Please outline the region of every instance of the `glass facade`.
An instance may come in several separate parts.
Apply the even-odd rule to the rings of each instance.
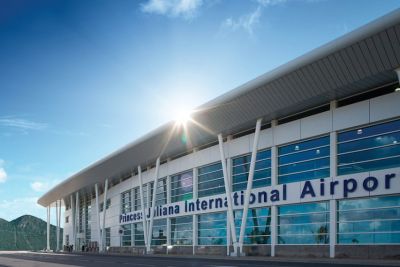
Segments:
[[[271,240],[270,237],[271,231],[270,227],[271,219],[270,208],[254,208],[248,210],[245,234],[244,239],[244,244],[270,244]],[[240,234],[240,229],[242,220],[243,210],[234,211],[236,234],[238,238]]]
[[[181,216],[183,217],[172,218],[171,221],[171,244],[174,245],[192,245],[193,235],[193,216]]]
[[[151,245],[156,246],[162,245],[166,244],[167,240],[167,219],[158,219],[153,221],[153,225],[152,238]]]
[[[192,199],[193,197],[193,171],[191,170],[186,172],[172,176],[171,179],[171,203],[186,200]]]
[[[344,200],[338,200],[338,244],[400,244],[400,196],[386,196],[384,197],[376,197],[360,199]]]
[[[144,240],[144,234],[143,227],[143,223],[135,223],[131,226],[133,227],[133,231],[134,245],[137,246],[143,246],[145,245]]]
[[[111,245],[111,232],[110,228],[105,228],[105,235],[106,247],[110,247]]]
[[[256,159],[255,170],[253,180],[253,188],[263,187],[271,185],[271,150],[264,150],[257,153]],[[251,157],[251,153],[243,156],[237,157],[232,159],[232,174],[233,186],[232,190],[235,191],[245,190],[247,187],[247,183],[250,165]]]
[[[216,163],[202,167],[198,168],[198,197],[202,197],[214,195],[221,194],[225,193],[224,180],[222,168],[222,164],[220,163]]]
[[[400,120],[398,120],[376,125],[363,127],[348,131],[342,132],[338,134],[338,175],[352,174],[353,173],[371,171],[380,169],[391,168],[400,166]]]
[[[299,204],[282,206],[278,207],[278,244],[329,244],[329,202],[319,202],[315,203]]]
[[[121,245],[124,246],[131,246],[132,244],[131,240],[132,238],[132,224],[128,224],[126,225],[122,225],[122,236]]]
[[[132,211],[131,207],[132,201],[131,202],[132,197],[131,194],[131,190],[130,190],[123,192],[121,195],[121,213],[127,213]]]
[[[227,219],[226,212],[217,212],[219,213],[202,214],[198,216],[198,245],[226,245],[227,241]]]
[[[282,146],[278,148],[278,181],[280,184],[329,177],[330,167],[330,140],[329,136],[325,136],[317,138],[299,142],[288,145]]]
[[[337,244],[400,244],[400,194],[389,196],[377,196],[354,199],[340,199],[336,201],[337,211]],[[347,175],[351,178],[350,174],[396,167],[400,167],[400,120],[397,120],[339,132],[337,136],[337,167],[338,175]],[[277,206],[277,244],[282,245],[329,245],[330,213],[329,200],[321,202],[300,203]],[[277,147],[277,176],[279,184],[325,178],[330,176],[330,135],[324,135],[319,137]],[[197,168],[197,180],[193,176],[193,169],[170,176],[170,203],[193,199],[193,180],[198,182],[198,198],[211,196],[225,193],[224,181],[221,161]],[[173,246],[193,246],[193,215],[158,219],[154,217],[151,244],[155,246],[166,245],[168,236]],[[197,237],[199,246],[227,246],[227,216],[225,212],[197,214]],[[271,244],[271,207],[249,208],[244,241],[245,245]],[[257,152],[256,164],[253,188],[271,186],[271,149]],[[232,188],[234,192],[246,189],[251,155],[247,155],[232,158]],[[144,246],[144,234],[142,221],[122,226],[121,246]],[[138,186],[121,194],[120,214],[141,210],[140,190]],[[79,231],[84,234],[86,242],[90,241],[90,200],[80,199],[79,220]],[[157,180],[156,206],[168,204],[167,177]],[[151,203],[154,186],[152,182],[144,184],[144,204]],[[243,214],[243,210],[234,210],[236,234],[239,239],[241,221]],[[167,220],[170,220],[170,232],[167,232]],[[328,181],[325,185],[325,194],[328,190]],[[358,184],[361,191],[363,185]]]
[[[167,181],[166,176],[165,178],[159,179],[157,183],[156,200],[156,206],[163,205],[167,203]]]

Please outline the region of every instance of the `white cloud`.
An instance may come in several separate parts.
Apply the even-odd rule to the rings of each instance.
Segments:
[[[4,160],[2,159],[0,159],[0,183],[4,183],[7,179],[7,174],[3,166],[4,164]]]
[[[253,36],[255,27],[260,23],[260,19],[262,15],[262,11],[267,7],[277,5],[286,2],[288,0],[256,0],[257,5],[255,9],[251,12],[243,15],[235,19],[231,17],[224,20],[221,26],[223,30],[235,31],[242,30],[246,31],[250,36]]]
[[[46,182],[40,181],[36,181],[31,183],[30,185],[33,191],[34,190],[36,192],[45,192],[49,190],[60,182],[60,180],[56,179],[57,180],[45,181]]]
[[[253,12],[246,14],[242,16],[237,19],[229,18],[224,21],[222,25],[223,29],[228,29],[232,31],[236,31],[241,29],[245,30],[248,34],[253,35],[254,31],[254,27],[258,24],[261,16],[262,11],[262,7],[258,6]]]
[[[47,127],[47,124],[43,123],[36,122],[16,117],[9,116],[11,117],[0,117],[0,126],[7,127],[15,128],[25,130],[41,130]]]
[[[142,12],[170,16],[168,17],[182,17],[186,19],[193,18],[196,14],[198,10],[203,4],[203,0],[149,0],[141,6]]]

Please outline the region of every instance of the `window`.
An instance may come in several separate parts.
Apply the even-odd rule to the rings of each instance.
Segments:
[[[106,209],[108,209],[111,205],[111,199],[107,199],[106,204]],[[100,206],[100,212],[103,212],[104,207],[104,203],[103,202],[99,204]]]
[[[347,200],[342,200],[338,201],[338,244],[400,244],[400,196],[386,196],[384,197],[377,197],[361,199]]]
[[[317,138],[292,144],[283,146],[278,148],[278,179],[280,184],[329,177],[330,167],[330,139],[328,135],[323,137]]]
[[[400,166],[400,120],[380,124],[343,132],[338,134],[338,175],[344,175],[354,173],[370,171],[381,169],[397,167]]]
[[[153,192],[153,182],[151,182],[144,185],[143,186],[144,203],[144,207],[147,208],[149,208],[150,207],[152,203],[152,199],[151,196]],[[150,191],[149,189],[150,186]]]
[[[162,245],[166,244],[167,240],[167,235],[166,237],[167,231],[167,221],[168,220],[164,219],[153,220],[153,225],[152,238],[151,245],[156,246]]]
[[[329,202],[320,202],[318,203],[313,203],[289,205],[278,207],[278,240],[279,244],[329,244]]]
[[[110,247],[110,243],[111,235],[110,228],[105,228],[105,235],[106,247]]]
[[[248,212],[246,227],[244,239],[244,244],[270,244],[271,241],[270,238],[271,231],[270,226],[271,221],[270,208],[258,208],[256,209],[249,209]],[[235,210],[234,213],[235,221],[235,225],[237,237],[239,237],[240,233],[240,229],[242,220],[243,210]]]
[[[206,166],[198,168],[198,196],[201,197],[208,196],[225,193],[224,180],[222,169],[222,165],[219,161],[219,163],[215,163],[211,165]]]
[[[217,212],[219,213],[204,214],[198,215],[198,245],[226,245],[227,233],[227,221],[226,212]]]
[[[143,246],[145,245],[144,240],[144,234],[143,227],[143,223],[134,223],[133,226],[134,244],[136,246]]]
[[[122,246],[131,246],[131,232],[132,224],[128,224],[126,225],[122,225]]]
[[[171,221],[171,244],[174,245],[192,245],[193,231],[193,216],[181,216],[183,217],[172,218]]]
[[[133,210],[136,211],[141,210],[141,200],[140,191],[140,187],[135,187],[137,188],[133,188]],[[145,195],[144,196],[145,198]]]
[[[126,213],[131,212],[131,203],[132,205],[131,196],[131,190],[129,190],[122,193],[121,194],[121,214],[122,214]]]
[[[67,243],[65,243],[68,247],[69,243],[69,236],[67,233],[65,236],[65,242]]]
[[[166,176],[165,178],[159,179],[157,183],[156,200],[156,206],[158,206],[163,205],[167,203],[167,183]]]
[[[65,219],[65,223],[69,223],[69,216],[66,216]]]
[[[253,188],[263,187],[271,185],[271,150],[264,150],[257,153],[256,159],[255,170],[253,180]],[[233,170],[232,174],[233,182],[233,191],[238,191],[243,190],[247,188],[247,183],[249,172],[251,158],[251,154],[246,155],[238,157],[232,160]]]
[[[175,175],[171,177],[171,203],[175,202],[192,199],[193,197],[193,174],[192,170],[189,171]]]

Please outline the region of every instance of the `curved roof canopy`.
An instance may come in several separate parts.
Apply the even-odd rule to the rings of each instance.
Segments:
[[[103,183],[105,178],[120,180],[123,174],[130,173],[139,165],[143,167],[152,165],[160,155],[162,160],[182,154],[193,149],[215,141],[219,132],[226,135],[236,133],[254,127],[256,119],[262,118],[267,122],[294,114],[312,108],[326,104],[333,100],[340,99],[386,84],[396,82],[398,78],[394,70],[400,67],[400,8],[366,25],[273,70],[199,107],[192,117],[197,123],[189,122],[187,126],[190,138],[186,144],[181,142],[182,129],[177,128],[174,121],[164,125],[91,165],[65,180],[43,195],[38,201],[40,205],[47,206],[59,199],[62,199],[77,191],[92,187],[96,183]]]

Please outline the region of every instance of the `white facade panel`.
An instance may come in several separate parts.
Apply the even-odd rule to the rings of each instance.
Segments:
[[[301,139],[304,139],[319,135],[325,133],[330,132],[332,129],[332,111],[327,111],[322,113],[321,113],[304,118],[303,117],[300,121],[301,127],[301,134],[300,132]]]
[[[296,120],[285,124],[279,125],[274,128],[274,144],[276,145],[280,145],[286,143],[292,142],[300,139],[301,137],[300,132],[300,120]]]
[[[354,104],[338,108],[333,110],[333,130],[340,130],[352,127],[356,125],[360,125],[369,123],[369,100],[364,101],[360,102]]]
[[[393,93],[374,98],[370,100],[370,121],[373,122],[397,116],[400,116],[400,92],[396,92],[394,93]]]

